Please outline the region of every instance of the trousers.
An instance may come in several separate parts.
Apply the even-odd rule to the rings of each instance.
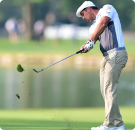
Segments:
[[[104,126],[111,127],[118,127],[124,125],[124,123],[122,119],[118,105],[117,98],[117,89],[119,81],[119,78],[122,70],[125,66],[127,62],[128,58],[128,56],[126,50],[121,50],[119,51],[115,51],[104,57],[103,58],[101,63],[100,74],[100,87],[101,93],[103,97],[105,104],[105,120],[103,124]]]

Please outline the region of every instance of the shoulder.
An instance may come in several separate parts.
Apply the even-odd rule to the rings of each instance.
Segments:
[[[106,16],[110,18],[111,18],[111,21],[116,13],[116,12],[115,8],[111,5],[107,4],[102,7],[100,13],[99,11],[100,18],[104,16]]]
[[[115,8],[111,5],[107,4],[103,6],[103,10],[106,10],[108,12],[115,11]]]
[[[107,4],[103,6],[103,9],[114,8],[112,5],[108,4]]]

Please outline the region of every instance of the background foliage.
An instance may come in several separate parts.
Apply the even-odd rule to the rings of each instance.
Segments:
[[[51,11],[51,12],[55,13],[57,20],[56,18],[56,22],[73,23],[75,23],[82,26],[90,24],[84,21],[77,18],[76,18],[75,14],[77,9],[84,1],[85,0],[10,0],[12,2],[8,2],[10,1],[8,0],[3,0],[0,5],[0,26],[3,26],[5,22],[8,18],[15,17],[13,18],[19,19],[24,18],[25,20],[30,18],[34,18],[31,20],[33,20],[32,23],[37,20],[40,19],[45,19],[46,14]],[[118,12],[121,22],[123,30],[131,30],[135,29],[135,7],[135,3],[131,0],[103,0],[101,1],[97,0],[93,0],[94,3],[100,8],[105,4],[110,4],[114,6]],[[30,15],[29,17],[29,12],[31,12]],[[71,19],[71,15],[73,16]],[[73,18],[74,16],[74,20]]]

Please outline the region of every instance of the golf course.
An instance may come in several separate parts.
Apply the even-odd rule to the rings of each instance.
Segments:
[[[0,40],[1,46],[0,50],[0,54],[5,53],[10,53],[14,54],[18,53],[31,54],[65,54],[71,54],[76,52],[81,49],[79,48],[87,41],[85,40],[66,40],[58,39],[54,40],[44,39],[46,40],[41,42],[35,41],[28,41],[23,39],[16,42],[12,42],[7,39],[1,38]],[[125,45],[129,56],[135,56],[134,48],[135,48],[134,40],[130,40],[132,41],[125,41]],[[94,48],[95,49],[90,50],[92,51],[84,55],[95,55],[102,56],[99,46],[99,43],[98,40]]]
[[[23,73],[27,73],[27,66],[34,67],[36,66],[33,63],[29,65],[29,63],[22,63],[25,71],[21,73],[17,72],[16,67],[19,61],[14,61],[13,65],[10,66],[7,62],[8,67],[7,71],[6,68],[2,69],[2,73],[4,73],[1,77],[2,80],[5,75],[4,70],[7,73],[11,74],[11,72],[16,73],[15,77],[14,75],[15,80],[13,80],[13,89],[9,88],[15,94],[14,86],[18,82],[22,83],[24,81],[24,86],[17,86],[18,87],[22,87],[20,91],[23,91],[23,96],[19,99],[13,95],[7,95],[7,99],[3,98],[6,90],[2,84],[3,89],[1,92],[1,99],[0,103],[2,104],[6,101],[11,98],[16,100],[18,100],[11,105],[15,107],[17,103],[20,102],[20,108],[14,108],[10,109],[4,106],[0,108],[0,128],[3,130],[89,130],[93,127],[96,127],[102,125],[105,118],[104,115],[104,107],[79,107],[66,107],[68,108],[54,107],[55,108],[44,107],[38,108],[38,105],[34,104],[37,107],[33,108],[31,107],[27,108],[21,107],[21,98],[25,98],[24,102],[32,101],[26,96],[32,94],[31,95],[33,98],[33,102],[38,102],[35,97],[39,95],[37,91],[37,95],[32,92],[32,89],[27,87],[31,84],[25,84],[28,80],[34,80],[28,77],[33,75],[37,75],[35,79],[40,78],[42,73],[44,76],[42,75],[43,80],[47,82],[53,82],[49,78],[51,78],[50,73],[41,72],[41,74],[36,74],[31,70],[29,76],[21,76],[22,80],[19,80],[19,76],[24,74]],[[58,54],[61,55],[67,56],[76,52],[80,49],[80,46],[86,41],[84,40],[46,40],[42,42],[32,41],[27,41],[21,40],[15,43],[10,42],[8,39],[0,39],[0,58],[4,55],[11,55],[11,57],[15,57],[19,54],[24,54],[26,57],[31,56],[38,58],[39,57],[43,57],[49,54],[49,55],[54,56]],[[121,114],[127,130],[133,130],[135,127],[135,106],[129,103],[131,105],[122,106],[121,104],[120,108]],[[129,57],[134,61],[135,57],[135,50],[134,52],[135,45],[134,41],[126,41],[125,43]],[[82,54],[85,57],[89,57],[93,56],[98,58],[99,57],[103,58],[99,48],[98,42],[95,46],[95,48],[86,54]],[[36,86],[38,90],[42,84],[37,84],[34,82],[33,86]],[[46,102],[47,99],[50,103],[51,100],[45,98],[41,100],[41,103]],[[38,59],[36,63],[42,69],[43,65],[39,65]],[[94,96],[99,92],[93,90]],[[10,71],[10,68],[14,68],[13,71]],[[70,94],[69,94],[67,98],[70,98]],[[54,86],[59,86],[54,83]],[[92,79],[94,81],[94,75]],[[44,92],[46,91],[44,87]],[[123,95],[124,97],[128,95]],[[93,101],[96,102],[96,99]],[[44,78],[48,77],[48,79]],[[43,95],[44,93],[40,94]],[[66,79],[65,82],[66,85]],[[64,82],[63,85],[64,88]],[[14,96],[14,98],[11,97]],[[122,99],[119,100],[122,101]],[[31,85],[32,87],[32,82]],[[45,87],[47,86],[42,86]]]
[[[95,0],[91,1],[77,0],[0,0],[0,130],[135,130],[135,0]]]
[[[100,126],[103,122],[104,118],[104,108],[84,108],[80,109],[40,109],[16,110],[1,110],[0,113],[0,125],[3,130],[90,130],[91,126],[92,127]],[[121,112],[123,116],[123,121],[124,119],[125,125],[127,130],[131,130],[134,128],[135,124],[135,115],[134,113],[135,107],[120,107]]]

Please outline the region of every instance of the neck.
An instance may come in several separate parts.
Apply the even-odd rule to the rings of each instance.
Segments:
[[[98,15],[99,10],[95,10],[93,11],[94,21],[96,18],[97,13]]]

